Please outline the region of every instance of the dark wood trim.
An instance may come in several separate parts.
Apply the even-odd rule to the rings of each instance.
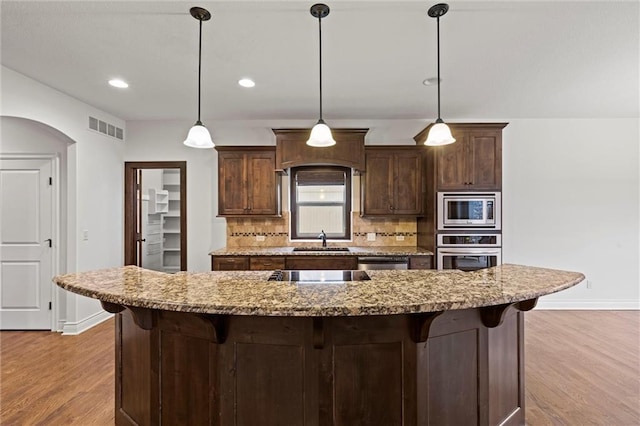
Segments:
[[[276,137],[276,169],[283,170],[292,167],[314,165],[331,165],[347,167],[362,171],[364,167],[364,152],[365,136],[369,129],[364,128],[344,129],[332,129],[332,135],[337,144],[330,147],[318,148],[307,146],[306,142],[312,129],[272,129]]]
[[[459,129],[502,129],[510,123],[498,122],[500,123],[465,123],[447,122],[446,124],[451,127],[455,127]],[[427,138],[428,133],[430,129],[435,123],[431,123],[417,134],[413,138],[417,145],[424,144]],[[427,148],[433,148],[432,146]]]
[[[101,305],[104,310],[110,313],[118,313],[122,312],[125,308],[124,306],[104,301],[101,301]]]
[[[253,152],[260,151],[269,152],[273,152],[276,148],[272,145],[260,145],[244,146],[246,145],[240,146],[220,146],[216,145],[214,149],[219,152]]]
[[[125,162],[124,197],[124,249],[125,253],[124,260],[124,265],[136,265],[138,260],[136,245],[136,220],[138,208],[136,201],[136,174],[138,170],[151,169],[179,169],[180,173],[180,270],[187,270],[187,161],[152,161],[146,162],[142,162]]]
[[[429,336],[429,332],[431,325],[435,319],[443,313],[443,311],[434,312],[417,314],[416,314],[411,317],[411,337],[414,343],[421,343],[426,341]]]

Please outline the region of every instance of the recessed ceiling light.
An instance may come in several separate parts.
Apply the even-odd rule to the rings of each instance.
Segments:
[[[130,86],[126,82],[120,79],[112,79],[108,82],[111,86],[115,87],[120,88],[127,88]]]
[[[252,80],[248,78],[243,78],[238,81],[238,84],[243,87],[250,88],[254,87],[255,86],[255,82]]]
[[[437,85],[438,81],[438,78],[436,77],[432,77],[424,80],[423,83],[426,87],[427,86]],[[440,79],[440,84],[442,81],[442,79]]]

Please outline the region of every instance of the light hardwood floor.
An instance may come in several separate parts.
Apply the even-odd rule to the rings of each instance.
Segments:
[[[640,426],[640,311],[536,311],[526,313],[525,345],[526,385],[526,417],[528,425],[563,425]],[[49,425],[112,425],[114,421],[114,392],[113,319],[77,336],[62,336],[56,333],[40,332],[0,332],[0,425],[44,424]]]

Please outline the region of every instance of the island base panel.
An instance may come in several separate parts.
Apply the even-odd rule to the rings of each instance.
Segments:
[[[133,319],[128,308],[116,316],[116,424],[313,425],[524,425],[523,314],[510,307],[501,324],[493,329],[483,325],[479,309],[446,311],[432,320],[425,340],[415,333],[418,315],[406,315],[316,318],[288,317],[218,316],[152,310],[151,329],[143,330]],[[220,325],[225,323],[224,338]]]

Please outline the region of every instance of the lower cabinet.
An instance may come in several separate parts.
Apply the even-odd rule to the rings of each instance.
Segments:
[[[285,263],[286,269],[291,270],[353,270],[357,269],[357,257],[353,256],[296,256],[294,257],[286,257]]]
[[[358,269],[358,263],[357,256],[344,256],[339,256],[212,256],[211,267],[211,271],[261,270],[354,270]],[[408,269],[432,269],[432,256],[426,256],[410,256]]]
[[[281,270],[285,269],[285,259],[283,256],[265,257],[250,257],[249,262],[249,270]]]
[[[249,270],[249,257],[243,256],[235,256],[233,257],[226,256],[222,257],[212,257],[212,271],[222,271],[245,270]]]
[[[432,264],[432,260],[433,256],[409,256],[409,262],[408,269],[431,269],[433,268]]]

